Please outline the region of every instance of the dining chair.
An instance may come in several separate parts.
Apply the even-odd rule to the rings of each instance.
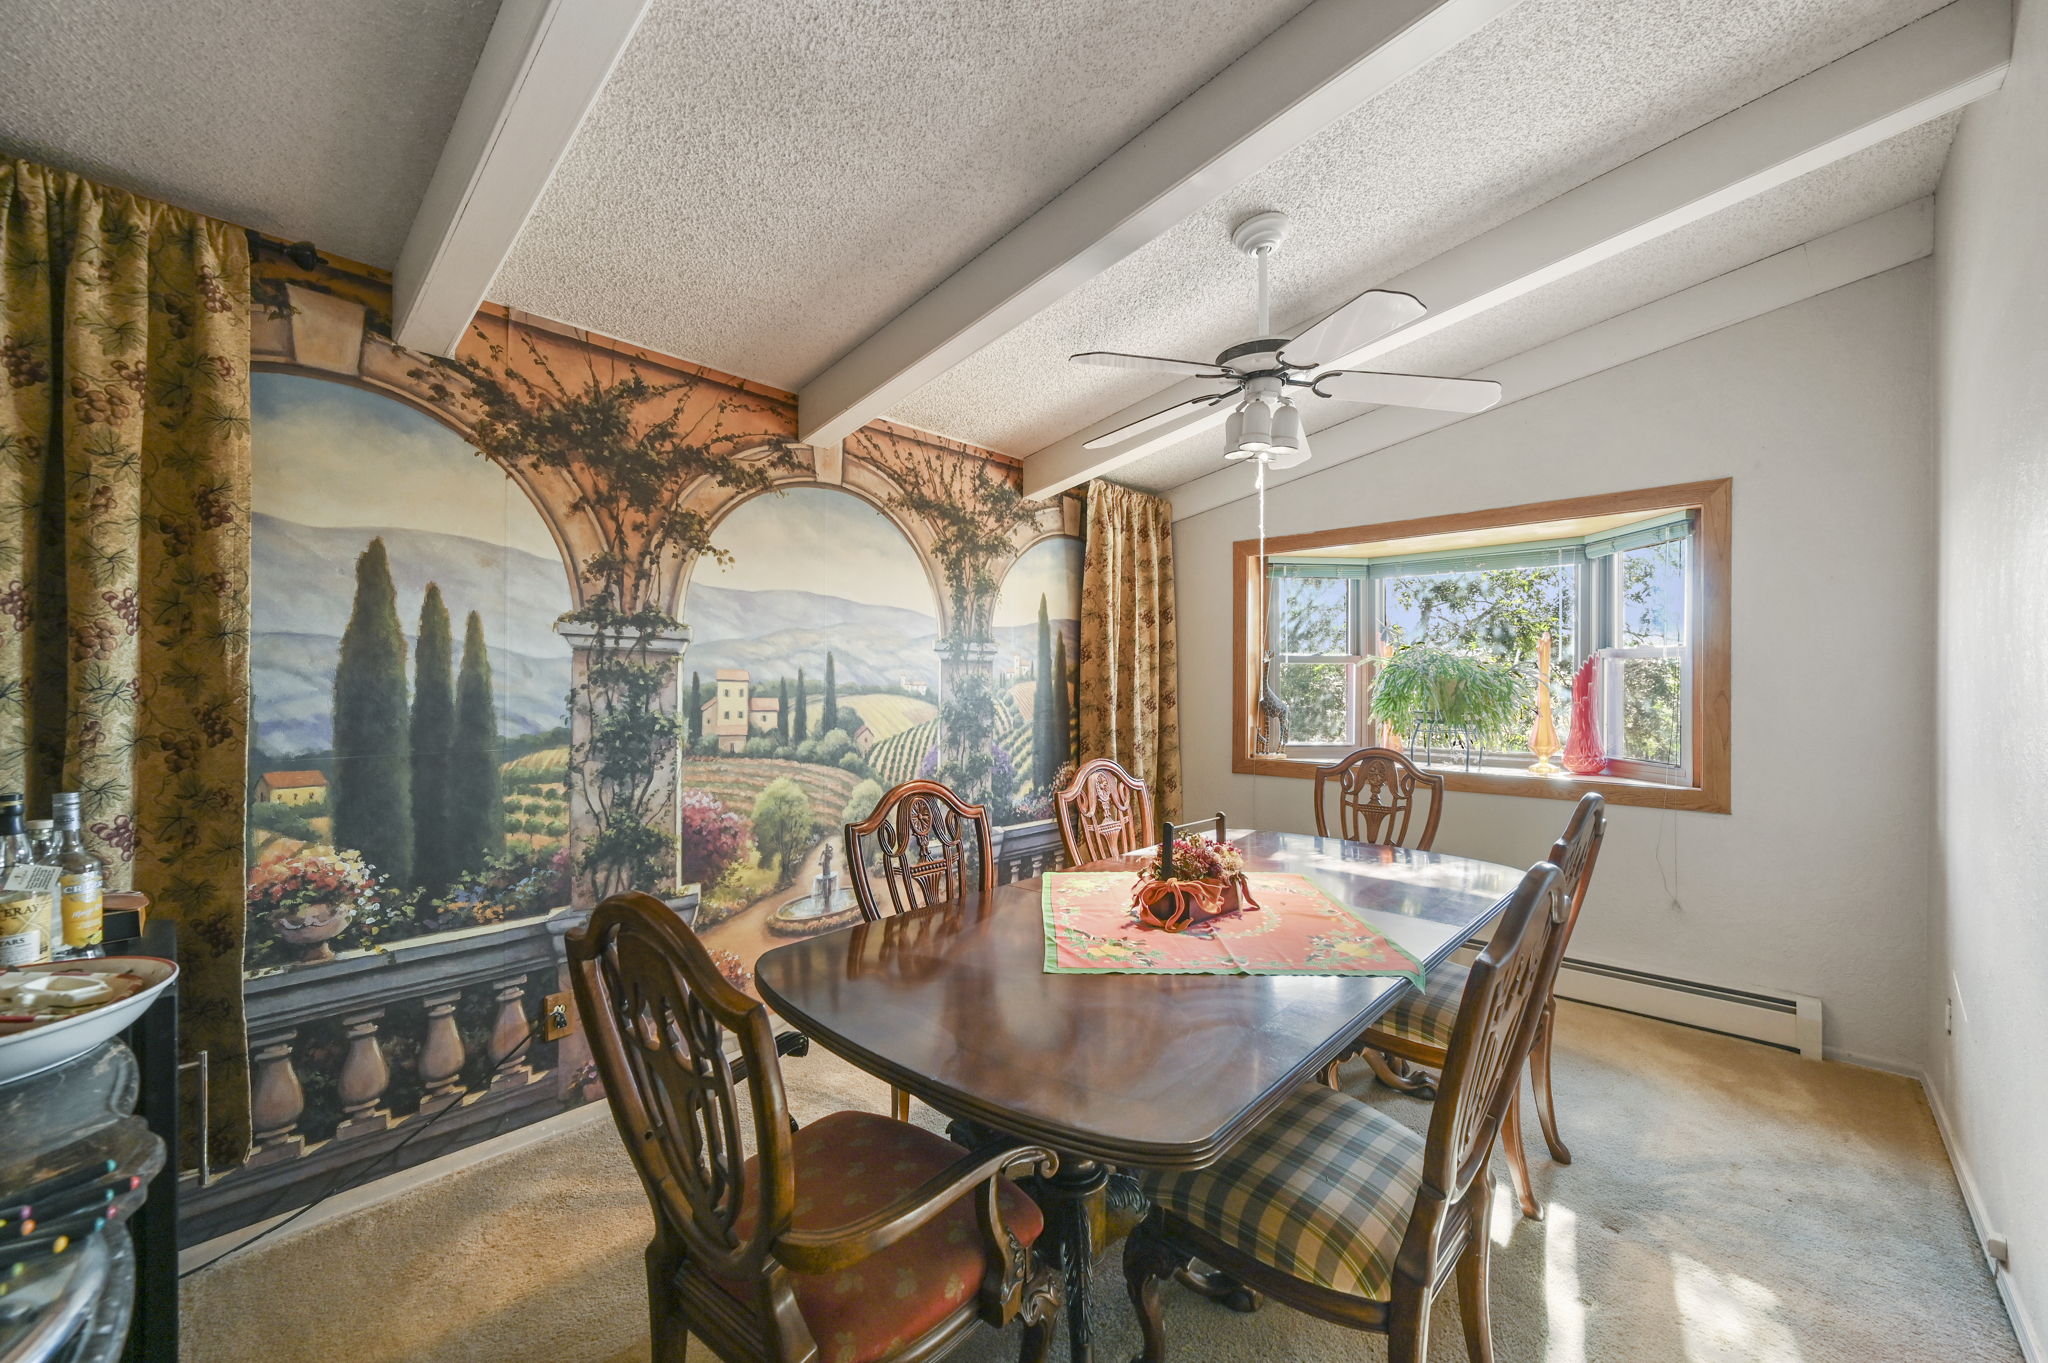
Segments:
[[[1388,1363],[1420,1363],[1426,1356],[1431,1303],[1455,1275],[1468,1354],[1475,1363],[1492,1363],[1488,1291],[1492,1187],[1488,1158],[1540,1020],[1542,974],[1563,916],[1557,867],[1539,862],[1513,892],[1494,937],[1467,973],[1436,1108],[1425,1136],[1351,1097],[1314,1084],[1301,1087],[1217,1161],[1201,1169],[1141,1174],[1152,1209],[1127,1242],[1123,1268],[1144,1337],[1140,1363],[1162,1363],[1165,1353],[1160,1282],[1177,1277],[1200,1286],[1191,1264],[1198,1259],[1239,1285],[1325,1321],[1388,1335]]]
[[[942,782],[920,779],[899,784],[884,794],[866,819],[844,825],[845,868],[864,921],[877,922],[887,916],[959,902],[971,888],[988,895],[996,887],[989,818],[983,807],[967,803]],[[909,1119],[909,1094],[891,1087],[891,1113],[899,1120]],[[874,881],[879,878],[888,897],[886,910],[876,892]]]
[[[1555,957],[1542,981],[1541,1016],[1528,1063],[1545,1143],[1557,1164],[1570,1164],[1571,1153],[1559,1137],[1552,1088],[1552,1055],[1556,1017],[1555,980],[1586,895],[1605,832],[1604,798],[1595,791],[1582,795],[1562,836],[1550,849],[1549,860],[1560,867],[1560,885],[1568,913],[1557,936]],[[1410,993],[1378,1020],[1344,1058],[1364,1054],[1383,1083],[1419,1097],[1431,1097],[1435,1089],[1426,1078],[1386,1065],[1384,1056],[1438,1070],[1445,1065],[1467,968],[1448,961],[1431,973],[1423,991]],[[1501,1136],[1522,1213],[1533,1220],[1541,1217],[1541,1208],[1535,1197],[1522,1138],[1519,1085]],[[1327,1076],[1334,1088],[1335,1064]]]
[[[1445,786],[1443,775],[1424,770],[1403,754],[1388,748],[1366,747],[1315,769],[1314,801],[1318,836],[1331,837],[1327,814],[1326,786],[1335,783],[1339,837],[1344,840],[1402,846],[1430,850],[1441,818]],[[1420,791],[1429,791],[1427,816],[1418,837],[1409,842]]]
[[[1124,855],[1151,842],[1158,836],[1148,786],[1110,758],[1094,758],[1084,763],[1054,798],[1054,811],[1063,848],[1070,865],[1078,865]]]
[[[632,891],[607,898],[566,943],[576,999],[618,1128],[653,1207],[656,1232],[645,1253],[654,1363],[682,1363],[691,1333],[728,1363],[791,1363],[828,1358],[856,1363],[938,1358],[984,1325],[1022,1321],[1021,1359],[1034,1363],[1046,1357],[1063,1292],[1056,1271],[1034,1261],[1043,1215],[1009,1175],[1056,1168],[1053,1152],[1033,1145],[970,1153],[931,1132],[872,1113],[842,1110],[797,1129],[790,1120],[767,1008],[725,981],[696,935],[661,900]]]

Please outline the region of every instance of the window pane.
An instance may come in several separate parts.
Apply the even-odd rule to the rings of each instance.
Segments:
[[[1383,643],[1391,647],[1420,644],[1474,656],[1518,675],[1524,700],[1512,721],[1496,732],[1478,735],[1483,746],[1496,751],[1524,749],[1536,718],[1535,665],[1539,642],[1546,632],[1552,636],[1553,719],[1561,740],[1569,716],[1569,684],[1575,665],[1578,570],[1573,564],[1394,577],[1384,580],[1380,632]]]
[[[1680,540],[1621,553],[1622,619],[1622,645],[1678,645],[1684,643],[1688,540]]]
[[[1348,582],[1338,579],[1278,579],[1276,586],[1274,614],[1275,651],[1282,654],[1305,655],[1351,655]]]
[[[1627,658],[1619,660],[1622,678],[1622,739],[1620,755],[1632,759],[1677,765],[1682,761],[1681,708],[1681,664],[1678,658]]]
[[[1349,664],[1337,663],[1283,663],[1278,664],[1278,691],[1289,708],[1287,719],[1289,742],[1301,744],[1350,742],[1349,701]]]

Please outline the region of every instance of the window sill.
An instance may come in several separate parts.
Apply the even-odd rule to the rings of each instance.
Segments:
[[[1597,791],[1613,804],[1723,814],[1731,813],[1728,792],[1608,775],[1593,777],[1572,775],[1544,776],[1512,771],[1466,771],[1430,769],[1443,777],[1446,791],[1574,801],[1587,791]],[[1321,760],[1310,758],[1284,758],[1238,755],[1233,762],[1234,773],[1313,780]]]

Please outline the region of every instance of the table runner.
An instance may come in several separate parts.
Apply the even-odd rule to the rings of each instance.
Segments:
[[[1052,973],[1313,975],[1383,975],[1404,977],[1420,990],[1424,972],[1415,958],[1328,897],[1310,879],[1294,873],[1250,872],[1247,877],[1261,909],[1232,915],[1177,934],[1139,925],[1130,904],[1137,877],[1130,871],[1050,872],[1044,876],[1045,971]]]

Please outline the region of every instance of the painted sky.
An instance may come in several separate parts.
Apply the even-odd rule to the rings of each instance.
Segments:
[[[253,381],[254,505],[263,512],[306,525],[336,527],[400,527],[460,535],[558,560],[558,552],[539,515],[515,485],[452,430],[398,399],[336,382],[290,374],[258,372]]]
[[[999,627],[1036,623],[1040,595],[1045,596],[1052,619],[1079,619],[1079,595],[1082,565],[1082,548],[1080,540],[1063,537],[1042,541],[1025,552],[1002,582],[993,624]]]
[[[693,581],[732,589],[808,591],[869,604],[893,606],[936,614],[931,583],[908,540],[881,512],[855,495],[828,488],[793,488],[779,495],[771,492],[750,499],[718,525],[711,536],[716,546],[733,554],[733,564],[724,568],[705,558],[694,568]]]

